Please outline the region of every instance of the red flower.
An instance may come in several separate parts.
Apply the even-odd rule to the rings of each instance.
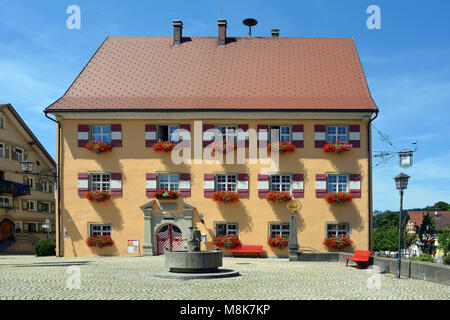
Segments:
[[[266,197],[265,197],[268,202],[286,202],[291,200],[292,199],[292,195],[288,192],[284,191],[271,191],[267,193]]]
[[[225,191],[217,191],[212,194],[210,198],[217,202],[221,202],[228,203],[237,202],[240,200],[240,196],[238,193],[231,191],[227,191],[229,190]]]
[[[225,235],[213,238],[213,244],[217,247],[232,249],[237,247],[241,245],[241,243],[237,235],[233,234],[235,235]]]
[[[289,237],[288,235],[278,235],[274,237],[269,237],[268,242],[269,246],[276,248],[284,249],[284,248],[288,247]]]
[[[111,246],[115,244],[109,235],[97,235],[95,236],[89,236],[86,240],[87,245],[91,247],[96,247],[101,248],[107,246]]]
[[[108,151],[112,151],[112,147],[113,148],[111,144],[104,142],[97,142],[93,140],[91,140],[86,143],[85,148],[98,154],[103,153]]]
[[[222,141],[216,141],[210,144],[210,146],[214,152],[228,152],[233,151],[236,147],[235,143],[232,141],[224,140],[220,140]]]
[[[352,201],[352,196],[350,193],[342,192],[334,192],[330,193],[327,193],[325,196],[325,201],[326,201],[330,204],[341,204],[347,202]]]
[[[351,150],[352,146],[352,145],[346,142],[342,142],[339,140],[335,141],[337,142],[333,142],[325,144],[322,148],[323,148],[324,152],[331,152],[338,153],[345,152]]]
[[[177,144],[172,142],[166,141],[160,141],[162,142],[157,142],[153,144],[152,149],[157,152],[163,151],[164,152],[169,152],[173,150],[173,149]]]
[[[267,151],[270,152],[271,152],[272,148],[275,151],[279,151],[280,153],[284,153],[291,152],[289,153],[295,152],[296,148],[294,144],[290,142],[280,141],[282,142],[277,142],[269,143],[267,146]]]
[[[176,192],[169,190],[164,189],[160,189],[155,191],[155,197],[164,199],[162,198],[174,199],[179,198],[181,195],[177,192]]]
[[[107,200],[111,198],[111,195],[109,191],[89,191],[84,194],[86,198],[92,201],[102,202]]]
[[[324,239],[323,244],[328,247],[330,248],[334,248],[339,249],[347,247],[351,245],[352,244],[352,240],[351,240],[346,236],[332,236]]]

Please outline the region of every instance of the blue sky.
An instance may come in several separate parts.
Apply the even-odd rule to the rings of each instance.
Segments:
[[[440,200],[450,202],[450,73],[449,0],[435,0],[431,6],[424,1],[334,0],[288,1],[248,0],[222,0],[223,16],[228,22],[227,35],[247,36],[247,28],[240,22],[247,17],[255,17],[259,24],[253,28],[253,36],[269,36],[271,28],[279,28],[281,36],[292,37],[354,37],[372,95],[381,112],[373,124],[389,136],[397,148],[409,148],[413,140],[418,140],[419,150],[415,155],[413,167],[403,171],[412,177],[404,201],[405,208],[424,207]],[[172,1],[120,1],[108,0],[36,1],[28,0],[12,1],[0,0],[0,103],[11,103],[51,154],[55,155],[55,124],[44,117],[42,110],[57,99],[62,96],[107,35],[172,35],[172,19],[183,19],[183,34],[191,36],[217,36],[217,20],[220,16],[220,0]],[[396,158],[374,168],[374,210],[398,209],[399,198],[392,178],[401,171]],[[81,8],[81,30],[66,29],[67,6],[75,4]],[[369,16],[366,12],[369,5],[378,5],[381,10],[381,30],[369,30],[365,23]],[[373,150],[394,150],[373,131]]]

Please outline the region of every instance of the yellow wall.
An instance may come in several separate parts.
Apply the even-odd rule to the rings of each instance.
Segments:
[[[146,196],[145,185],[145,174],[161,171],[170,171],[182,173],[191,173],[191,197],[186,197],[185,201],[196,208],[204,217],[204,225],[198,221],[198,216],[194,215],[194,221],[203,233],[207,233],[209,243],[214,235],[214,222],[239,222],[239,236],[243,244],[262,244],[268,256],[281,255],[286,256],[288,251],[273,250],[267,244],[268,232],[268,222],[289,222],[290,215],[284,204],[270,204],[263,198],[258,198],[257,177],[261,170],[261,165],[207,165],[203,164],[179,165],[172,164],[170,154],[158,153],[149,148],[145,148],[145,124],[168,123],[164,121],[138,120],[110,120],[106,121],[92,120],[63,120],[62,178],[62,220],[71,237],[63,240],[65,256],[109,255],[113,254],[126,255],[126,239],[139,239],[142,247],[144,240],[144,224],[143,211],[139,208],[153,199]],[[350,236],[355,245],[345,251],[357,249],[367,250],[369,246],[369,206],[367,128],[367,122],[352,120],[347,121],[305,120],[296,120],[295,124],[304,124],[304,148],[297,148],[296,153],[280,155],[280,172],[297,173],[304,173],[304,198],[299,198],[302,208],[297,220],[299,245],[301,249],[324,252],[329,250],[321,244],[325,236],[325,222],[349,222],[351,227]],[[203,174],[216,172],[249,173],[249,198],[243,198],[238,204],[216,204],[213,200],[204,197],[203,186]],[[361,174],[361,197],[339,207],[332,207],[322,198],[315,198],[315,174],[336,173]],[[321,148],[314,148],[314,124],[349,124],[359,124],[361,131],[361,147],[342,154],[325,154]],[[94,203],[78,195],[77,188],[77,173],[90,171],[121,172],[123,195],[103,203]],[[113,148],[113,152],[99,155],[77,146],[77,124],[122,123],[122,147]],[[88,222],[109,222],[113,224],[112,237],[116,244],[113,248],[91,249],[84,243],[88,233]],[[257,129],[257,124],[277,124],[286,123],[293,124],[293,121],[281,120],[274,121],[260,120],[233,121],[225,120],[227,124],[249,124],[249,128]],[[177,121],[177,123],[189,123],[193,132],[194,121]],[[224,120],[210,120],[203,123],[220,123]],[[210,243],[209,248],[214,249]]]

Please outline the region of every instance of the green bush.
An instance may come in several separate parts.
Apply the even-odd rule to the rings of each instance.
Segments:
[[[442,263],[446,265],[450,265],[450,254],[448,254],[444,256],[442,260]]]
[[[34,246],[34,251],[36,256],[55,256],[56,254],[56,250],[55,252],[56,246],[56,241],[53,239],[40,239]]]
[[[421,254],[421,255],[417,257],[412,259],[412,260],[416,261],[427,262],[434,262],[434,258],[429,254]]]

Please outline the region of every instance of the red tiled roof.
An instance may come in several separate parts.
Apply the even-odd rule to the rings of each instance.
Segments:
[[[353,39],[344,38],[233,38],[224,46],[219,46],[216,37],[193,37],[179,46],[172,46],[172,37],[108,37],[94,55],[63,97],[47,108],[47,111],[140,110],[163,109],[244,109],[333,110],[377,111],[376,106],[370,94]]]
[[[439,229],[446,228],[448,224],[450,227],[450,211],[437,211],[437,216],[435,215],[435,211],[430,211],[429,213],[431,217],[436,223],[436,230],[441,230]],[[418,228],[421,225],[423,220],[423,216],[427,214],[427,212],[425,211],[409,211],[408,214],[409,217]]]

